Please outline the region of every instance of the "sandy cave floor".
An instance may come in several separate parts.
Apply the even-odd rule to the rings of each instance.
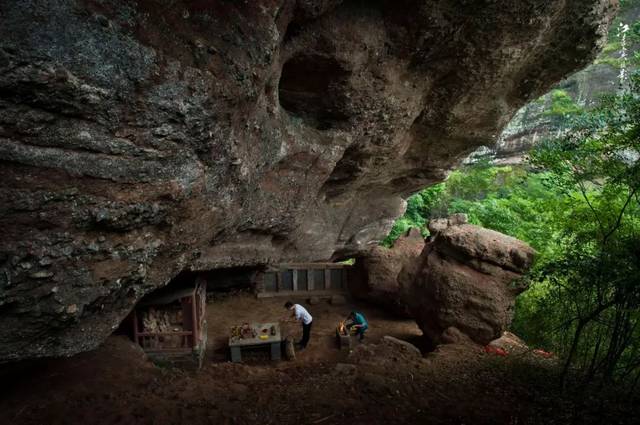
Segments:
[[[381,342],[383,335],[389,335],[414,342],[419,341],[420,331],[414,322],[396,318],[375,307],[364,305],[333,306],[327,303],[307,306],[314,317],[311,344],[296,360],[270,363],[233,364],[227,361],[226,344],[229,327],[245,321],[273,321],[285,314],[283,298],[258,299],[246,294],[215,301],[208,305],[208,358],[200,372],[153,365],[137,346],[122,336],[111,336],[99,349],[69,358],[20,363],[0,368],[0,424],[158,424],[400,424],[404,423],[443,424],[633,423],[633,412],[628,411],[630,404],[618,404],[614,397],[580,398],[558,395],[554,389],[554,362],[530,356],[495,357],[476,346],[445,346],[425,357]],[[352,309],[363,311],[371,324],[367,340],[350,354],[339,351],[335,346],[334,327]],[[293,323],[290,329],[299,337],[300,327]]]
[[[344,359],[344,354],[337,349],[335,334],[335,328],[340,321],[345,320],[350,311],[355,309],[364,313],[370,323],[370,327],[366,335],[366,343],[378,342],[384,335],[389,335],[418,344],[422,334],[415,321],[398,318],[376,307],[363,303],[343,305],[332,305],[324,300],[315,305],[309,305],[304,298],[292,298],[291,301],[299,303],[305,307],[314,318],[312,328],[310,344],[305,351],[297,354],[296,362],[303,364],[321,362],[336,362]],[[218,362],[228,360],[228,336],[230,327],[247,322],[272,322],[291,315],[283,306],[287,298],[268,298],[258,299],[248,293],[239,296],[229,297],[220,302],[209,303],[207,310],[208,337],[207,352],[210,361]],[[301,325],[297,323],[282,323],[283,336],[292,335],[298,342],[302,333]]]

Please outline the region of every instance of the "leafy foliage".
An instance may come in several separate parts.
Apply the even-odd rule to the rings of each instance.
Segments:
[[[407,213],[395,223],[394,229],[383,243],[389,247],[397,237],[411,227],[419,228],[423,234],[429,234],[425,224],[432,218],[446,217],[454,213],[466,213],[471,223],[506,233],[527,241],[540,252],[547,249],[549,240],[557,229],[554,228],[556,222],[555,213],[561,209],[559,197],[560,193],[549,189],[547,182],[549,178],[545,173],[530,173],[527,168],[510,166],[494,167],[486,163],[480,163],[451,173],[446,182],[428,188],[409,198]]]
[[[547,287],[548,298],[545,305],[538,305],[537,312],[547,312],[557,315],[559,325],[550,339],[565,355],[565,375],[571,366],[577,365],[583,370],[588,381],[597,375],[606,380],[631,377],[637,382],[640,376],[640,196],[640,80],[637,75],[631,78],[631,91],[604,98],[599,107],[573,120],[572,131],[557,139],[547,141],[531,153],[531,163],[549,175],[551,185],[561,191],[571,214],[566,217],[558,243],[563,249],[561,254],[546,258],[532,277],[533,282]]]
[[[558,116],[562,117],[578,113],[582,111],[582,108],[574,102],[570,95],[564,90],[557,89],[552,91],[551,96],[551,108],[547,111],[545,111],[545,115]]]
[[[446,182],[424,190],[409,199],[407,213],[398,223],[398,234],[409,227],[417,227],[426,233],[425,224],[430,218],[443,217],[459,212],[466,213],[472,223],[497,230],[529,242],[539,253],[539,258],[529,277],[530,289],[518,298],[513,329],[531,344],[558,352],[565,359],[564,374],[575,368],[581,371],[586,382],[597,378],[603,381],[624,380],[637,385],[640,378],[640,78],[631,77],[629,92],[606,97],[595,110],[572,114],[568,126],[572,129],[555,140],[547,140],[531,153],[529,165],[517,167],[504,166],[496,167],[484,162],[452,173]],[[394,233],[385,241],[392,244]]]
[[[411,228],[418,228],[425,237],[428,233],[426,227],[426,223],[429,216],[428,209],[432,202],[437,198],[439,194],[444,188],[444,184],[438,184],[411,197],[407,201],[407,208],[404,216],[397,220],[389,234],[381,243],[384,246],[391,247],[394,241]]]

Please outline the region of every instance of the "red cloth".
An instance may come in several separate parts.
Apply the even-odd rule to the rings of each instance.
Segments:
[[[533,353],[541,356],[545,358],[549,358],[553,356],[553,353],[544,351],[544,350],[539,349],[535,349],[534,351],[533,349]]]
[[[494,354],[499,356],[503,356],[503,357],[508,355],[508,352],[501,348],[492,346],[491,345],[487,345],[486,347],[485,345],[485,352],[490,354]]]

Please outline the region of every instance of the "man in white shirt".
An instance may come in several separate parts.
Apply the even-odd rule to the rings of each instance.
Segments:
[[[284,307],[292,312],[292,317],[301,322],[302,324],[303,334],[302,338],[299,343],[299,350],[305,349],[308,343],[310,336],[310,332],[313,318],[305,308],[298,304],[294,304],[287,300]]]

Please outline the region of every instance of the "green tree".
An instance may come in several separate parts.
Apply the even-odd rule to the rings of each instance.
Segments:
[[[533,280],[546,287],[552,295],[536,314],[553,311],[560,323],[558,341],[567,343],[560,346],[565,358],[563,377],[573,365],[583,370],[588,381],[598,375],[605,381],[632,377],[637,382],[640,378],[640,202],[638,195],[640,187],[640,81],[636,75],[631,80],[629,92],[604,98],[600,106],[574,119],[571,131],[559,138],[545,142],[531,153],[531,163],[547,172],[548,184],[559,190],[570,214],[566,218],[559,244],[564,249],[562,255],[547,258],[544,264],[538,267]]]
[[[444,217],[457,212],[466,213],[472,223],[497,230],[529,242],[539,253],[538,260],[530,276],[531,288],[518,298],[513,329],[531,343],[557,352],[565,358],[564,374],[573,368],[583,371],[586,381],[598,377],[606,381],[625,379],[637,382],[640,378],[640,235],[639,163],[640,111],[637,77],[632,77],[630,92],[605,98],[597,109],[573,115],[569,124],[572,129],[557,139],[545,142],[531,154],[531,163],[520,167],[497,167],[482,163],[453,172],[446,182],[424,190],[410,198],[406,215],[396,223],[395,232],[386,239],[388,244],[409,227],[417,227],[426,233],[425,224],[431,218]]]
[[[565,118],[566,116],[580,113],[584,110],[580,106],[576,104],[569,94],[563,90],[557,89],[552,91],[551,96],[551,106],[549,110],[545,111],[545,115],[554,116],[561,118]]]

